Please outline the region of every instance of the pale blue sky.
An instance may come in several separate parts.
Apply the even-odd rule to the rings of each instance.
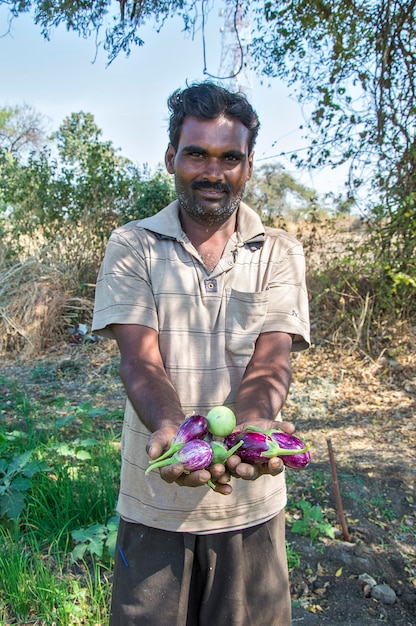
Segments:
[[[73,112],[82,111],[92,113],[106,140],[111,140],[116,148],[120,148],[122,154],[139,164],[148,163],[152,170],[162,161],[167,144],[166,97],[178,87],[184,87],[187,81],[205,79],[202,37],[200,29],[192,36],[182,33],[183,23],[179,18],[168,20],[158,34],[150,23],[140,33],[146,45],[134,49],[127,59],[122,53],[108,68],[106,53],[100,48],[96,60],[95,39],[84,40],[62,28],[52,31],[51,42],[44,39],[28,14],[13,21],[10,34],[0,38],[0,106],[28,103],[50,119],[49,130],[55,130],[66,116]],[[283,151],[297,150],[306,145],[298,128],[302,121],[300,109],[296,102],[290,99],[284,86],[275,79],[271,85],[262,84],[254,75],[251,100],[259,115],[262,124],[255,154],[256,161],[259,165],[266,160],[283,163],[290,171],[294,171],[287,158],[269,158]],[[206,36],[206,55],[208,71],[215,74],[219,71],[219,65],[222,40],[220,30],[224,20],[217,13],[221,3],[217,0],[208,17]],[[342,176],[332,171],[317,173],[293,173],[303,183],[314,187],[321,193],[328,191],[343,191]],[[7,32],[6,10],[3,5],[0,9],[0,35]]]

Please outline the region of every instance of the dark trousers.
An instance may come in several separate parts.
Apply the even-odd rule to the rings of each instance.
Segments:
[[[121,520],[117,543],[114,576],[110,626],[291,626],[291,610],[285,544],[285,520],[283,511],[269,522],[245,530],[207,535],[199,535],[159,530]]]

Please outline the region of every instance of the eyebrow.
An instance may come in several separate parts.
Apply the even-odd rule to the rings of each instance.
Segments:
[[[190,153],[195,152],[204,155],[208,154],[208,150],[205,149],[200,146],[191,144],[183,147],[182,151]],[[246,153],[239,150],[232,150],[234,149],[223,152],[222,157],[234,157],[242,159],[246,157]]]

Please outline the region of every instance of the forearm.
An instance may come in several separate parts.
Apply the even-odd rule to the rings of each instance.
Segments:
[[[164,369],[157,365],[141,362],[139,367],[134,363],[121,359],[120,366],[120,375],[130,401],[143,424],[152,432],[165,427],[178,427],[184,419],[184,414],[177,394]]]
[[[159,348],[158,333],[147,326],[127,325],[113,325],[112,329],[120,350],[120,362],[119,371],[129,399],[140,419],[151,432],[167,427],[176,431],[183,420],[184,416],[179,398],[166,372]]]
[[[237,422],[246,424],[258,422],[260,420],[274,420],[282,408],[287,396],[291,380],[290,353],[291,337],[282,333],[273,337],[275,342],[270,349],[267,344],[267,340],[272,340],[271,336],[263,337],[246,369],[236,400],[236,410]]]
[[[274,420],[281,409],[286,399],[290,384],[291,376],[290,368],[284,367],[277,373],[263,372],[248,372],[242,382],[236,401],[236,413],[239,423],[261,419]]]

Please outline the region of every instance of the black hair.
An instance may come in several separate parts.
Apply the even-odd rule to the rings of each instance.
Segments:
[[[198,119],[215,119],[223,115],[240,121],[249,131],[249,138],[248,151],[251,152],[255,144],[260,125],[257,114],[242,92],[234,93],[210,81],[199,83],[194,83],[182,90],[178,89],[168,98],[168,107],[170,112],[169,125],[169,140],[176,151],[178,147],[182,125],[186,116],[192,116]]]

